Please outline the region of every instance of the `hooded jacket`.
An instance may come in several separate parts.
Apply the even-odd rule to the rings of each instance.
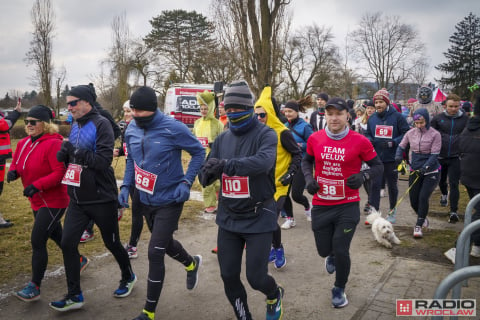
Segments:
[[[58,161],[56,157],[57,152],[60,150],[63,138],[59,133],[48,134],[47,132],[33,142],[30,136],[19,141],[9,170],[11,171],[16,170],[21,179],[24,188],[32,184],[40,191],[31,198],[28,198],[31,203],[32,209],[36,211],[42,207],[57,208],[67,208],[69,200],[67,192],[67,186],[61,183],[63,177],[66,171],[64,164]]]
[[[276,132],[278,138],[277,147],[277,154],[275,170],[275,180],[276,192],[274,197],[276,201],[282,196],[286,196],[288,193],[289,185],[283,186],[280,180],[286,173],[296,174],[301,164],[302,153],[293,136],[289,129],[284,125],[276,115],[271,96],[271,86],[266,86],[263,90],[257,102],[255,103],[254,108],[263,108],[267,115],[266,125],[271,128]]]
[[[442,140],[442,146],[439,157],[440,159],[445,158],[455,158],[459,157],[459,139],[460,135],[465,128],[467,124],[469,117],[461,110],[459,110],[458,113],[452,116],[445,111],[442,113],[437,115],[433,118],[431,122],[431,126],[440,132]]]
[[[178,185],[184,181],[191,185],[194,181],[197,174],[205,158],[205,150],[186,125],[156,110],[152,121],[144,128],[139,127],[135,120],[131,121],[125,133],[125,138],[128,154],[126,161],[126,167],[122,187],[135,187],[135,165],[144,170],[157,176],[152,195],[139,190],[140,200],[143,204],[153,206],[162,206],[175,203],[174,193]],[[182,150],[186,150],[192,156],[186,173],[184,173],[181,158]]]
[[[413,117],[418,114],[422,115],[425,120],[426,124],[424,128],[412,128],[406,133],[399,145],[396,152],[396,159],[401,159],[407,145],[410,145],[411,156],[410,160],[411,170],[418,170],[422,168],[426,170],[426,173],[438,171],[440,165],[438,161],[438,156],[442,146],[440,133],[435,129],[430,126],[430,119],[428,111],[424,108],[420,108],[414,112]]]
[[[285,122],[285,126],[290,129],[292,133],[295,140],[300,147],[302,151],[302,156],[306,153],[307,141],[311,134],[313,134],[313,130],[310,124],[303,119],[299,117],[289,122]]]
[[[386,163],[395,161],[395,154],[396,148],[402,139],[404,135],[410,128],[405,118],[392,107],[388,106],[386,110],[380,114],[376,112],[369,117],[367,124],[367,129],[365,135],[372,143],[381,161]],[[376,130],[379,125],[391,126],[393,130],[392,133],[392,139],[389,139],[380,137],[376,137]],[[392,142],[392,147],[385,147],[383,142]]]
[[[194,124],[193,130],[193,134],[201,141],[207,142],[209,143],[204,145],[207,155],[209,151],[212,144],[218,135],[223,132],[223,124],[219,120],[215,118],[214,114],[215,104],[214,97],[214,93],[212,93],[207,90],[201,93],[197,93],[197,101],[199,105],[207,105],[208,109],[207,115],[196,120]]]
[[[68,193],[72,201],[76,202],[78,205],[100,203],[104,203],[112,201],[117,201],[117,195],[118,191],[113,169],[111,165],[113,157],[114,139],[114,135],[112,126],[109,120],[99,114],[98,109],[92,108],[92,110],[82,117],[76,120],[73,125],[69,136],[69,140],[75,148],[74,155],[70,155],[70,163],[78,164],[82,166],[80,186],[68,185]]]
[[[477,166],[480,162],[480,116],[477,115],[469,119],[466,127],[461,134],[459,138],[460,163],[461,169],[461,175],[460,179],[461,183],[470,188],[476,189],[480,189],[480,171]]]

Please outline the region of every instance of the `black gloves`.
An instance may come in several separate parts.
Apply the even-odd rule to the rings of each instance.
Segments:
[[[365,179],[363,172],[359,172],[361,173],[353,174],[347,178],[347,180],[346,184],[349,188],[354,189],[359,189],[362,185]]]
[[[36,188],[33,184],[31,184],[24,189],[23,194],[24,196],[32,198],[35,193],[36,193],[40,191],[40,190]]]
[[[7,183],[11,183],[10,182],[15,180],[19,177],[17,172],[16,170],[12,170],[7,173]]]
[[[73,154],[75,148],[74,147],[69,141],[64,141],[61,146],[61,149],[58,151],[56,156],[58,161],[60,162],[64,162],[68,163],[70,160],[70,155]]]
[[[394,148],[395,146],[395,142],[392,140],[388,140],[380,142],[380,146],[383,148]]]
[[[427,168],[423,167],[422,167],[416,171],[421,175],[423,175],[427,172]]]
[[[403,159],[404,158],[395,158],[395,166],[397,167],[402,163]]]
[[[87,150],[85,149],[76,149],[74,153],[75,162],[78,164],[84,165],[85,163],[86,158],[86,154]]]
[[[281,176],[279,180],[283,186],[287,186],[287,185],[291,184],[291,183],[293,179],[294,173],[290,172],[286,172],[282,177]]]
[[[215,158],[209,158],[203,165],[200,170],[199,177],[199,181],[203,188],[209,185],[219,178],[223,172],[224,167],[226,163],[226,160],[222,160]]]
[[[317,193],[320,188],[317,181],[316,181],[312,179],[312,180],[308,182],[306,187],[309,194],[314,195]]]

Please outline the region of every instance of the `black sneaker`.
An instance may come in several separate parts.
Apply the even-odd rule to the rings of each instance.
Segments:
[[[364,213],[368,215],[369,213],[370,215],[371,209],[371,205],[367,202],[365,205],[364,210],[363,208]]]
[[[198,270],[202,263],[202,256],[200,255],[195,255],[197,256],[193,256],[193,258],[195,265],[194,269],[190,271],[187,270],[186,286],[188,290],[194,290],[198,283]]]
[[[128,280],[121,280],[120,283],[119,287],[114,292],[114,296],[118,298],[121,298],[129,296],[132,291],[135,284],[137,282],[137,278],[135,274],[133,274],[131,278]]]
[[[84,305],[84,299],[82,293],[81,293],[77,295],[67,295],[62,299],[58,301],[50,302],[50,307],[57,311],[63,312],[66,311],[70,310],[79,309]]]
[[[150,320],[150,319],[147,314],[146,315],[143,311],[140,315],[133,319],[134,320]]]
[[[455,212],[451,212],[450,215],[448,222],[451,223],[455,223],[459,221],[459,218],[457,213]]]

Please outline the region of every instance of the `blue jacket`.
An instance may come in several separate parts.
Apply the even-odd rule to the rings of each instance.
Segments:
[[[151,123],[144,129],[137,126],[135,119],[131,121],[125,132],[125,140],[128,153],[123,185],[127,187],[135,186],[135,164],[142,169],[158,176],[152,194],[139,190],[140,200],[143,204],[154,206],[162,206],[175,203],[174,192],[179,183],[186,180],[191,186],[205,158],[205,149],[184,123],[179,122],[157,110]],[[192,156],[185,175],[182,165],[182,150],[186,151]]]
[[[302,152],[302,156],[304,156],[306,151],[307,143],[307,141],[310,136],[313,132],[313,129],[310,124],[305,121],[305,120],[301,118],[297,118],[291,122],[285,122],[285,126],[290,129],[296,142],[300,145]]]
[[[376,112],[369,118],[367,124],[366,137],[371,141],[380,160],[385,163],[394,162],[396,149],[405,134],[410,128],[406,120],[401,113],[397,112],[393,107],[389,106],[385,111],[380,114]],[[392,135],[391,139],[387,138],[375,137],[376,125],[384,125],[393,127]]]

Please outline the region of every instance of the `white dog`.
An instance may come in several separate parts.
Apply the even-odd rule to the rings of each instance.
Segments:
[[[397,237],[394,232],[393,225],[388,221],[381,216],[381,213],[372,208],[373,209],[370,214],[366,218],[366,224],[372,225],[372,229],[371,229],[376,241],[384,246],[388,248],[392,248],[392,243],[396,244],[400,244],[401,242]]]

